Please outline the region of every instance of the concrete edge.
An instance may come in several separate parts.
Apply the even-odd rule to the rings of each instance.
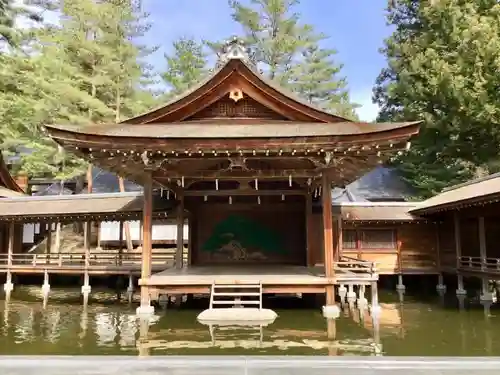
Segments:
[[[336,357],[298,356],[272,356],[266,357],[254,356],[166,356],[144,357],[122,356],[0,356],[0,369],[22,369],[63,368],[69,370],[95,370],[99,369],[104,373],[107,366],[115,369],[122,368],[144,370],[153,365],[155,369],[189,368],[193,369],[210,367],[225,368],[276,368],[320,368],[327,367],[340,369],[344,368],[355,369],[412,369],[471,370],[500,370],[500,357],[348,357],[340,358]]]

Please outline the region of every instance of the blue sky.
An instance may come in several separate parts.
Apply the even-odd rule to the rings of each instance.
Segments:
[[[378,110],[377,106],[371,102],[371,92],[376,78],[380,71],[386,64],[384,56],[378,52],[383,45],[383,41],[392,31],[386,26],[385,11],[387,0],[303,0],[296,10],[302,14],[303,22],[313,24],[317,29],[331,37],[325,42],[325,46],[338,49],[337,62],[344,64],[343,74],[347,77],[352,100],[362,105],[358,112],[362,120],[370,121],[374,119]],[[182,36],[190,36],[212,40],[224,39],[241,31],[231,18],[227,0],[142,0],[144,10],[150,13],[150,20],[152,27],[147,37],[147,43],[160,46],[160,50],[150,60],[157,70],[164,69],[163,53],[168,51],[173,41]]]

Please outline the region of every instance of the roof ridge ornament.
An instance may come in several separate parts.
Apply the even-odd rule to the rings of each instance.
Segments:
[[[236,36],[233,36],[223,44],[219,53],[219,57],[217,63],[217,67],[219,68],[228,63],[229,60],[238,59],[254,67],[254,64],[251,58],[251,49],[246,46],[245,40]]]

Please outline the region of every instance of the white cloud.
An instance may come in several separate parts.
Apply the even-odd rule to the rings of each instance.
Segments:
[[[351,92],[351,100],[355,103],[359,104],[360,106],[356,111],[361,121],[371,122],[375,120],[378,114],[379,110],[378,105],[372,102],[372,92],[371,88],[367,88],[367,89],[356,91]]]

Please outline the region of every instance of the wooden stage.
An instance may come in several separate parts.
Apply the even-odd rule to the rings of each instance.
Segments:
[[[333,277],[329,278],[325,277],[323,267],[314,267],[279,265],[216,265],[192,266],[181,268],[170,268],[154,274],[148,279],[139,281],[140,286],[148,286],[153,291],[169,293],[209,293],[211,287],[214,283],[227,285],[240,284],[253,284],[262,283],[263,293],[324,293],[327,286],[342,284],[368,285],[372,282],[378,280],[378,275],[366,272],[357,272],[347,269],[338,269]]]

